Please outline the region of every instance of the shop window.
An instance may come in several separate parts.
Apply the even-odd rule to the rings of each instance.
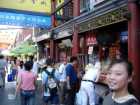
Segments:
[[[91,0],[81,0],[80,3],[80,13],[83,13],[88,11],[89,9],[89,1]]]
[[[104,33],[106,32],[102,33],[98,35],[97,36],[97,41],[101,44],[99,45],[106,46],[111,45],[113,42],[114,44],[117,39],[115,35],[111,35],[108,33]]]

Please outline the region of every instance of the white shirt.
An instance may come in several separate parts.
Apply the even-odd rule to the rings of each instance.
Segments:
[[[83,80],[88,80],[95,81],[101,67],[101,66],[100,62],[96,62],[94,67],[88,69],[83,77]]]
[[[59,75],[59,80],[64,82],[65,80],[66,82],[66,69],[65,71],[66,65],[65,64],[61,64],[59,68],[59,73],[60,77]]]
[[[36,76],[38,74],[38,70],[39,66],[37,61],[35,61],[33,65],[32,71]]]

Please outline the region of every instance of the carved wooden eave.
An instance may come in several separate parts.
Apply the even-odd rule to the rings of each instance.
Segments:
[[[105,26],[112,24],[119,23],[117,22],[127,21],[123,16],[124,13],[128,12],[127,7],[127,2],[129,1],[125,0],[112,0],[108,1],[104,4],[100,6],[95,8],[94,11],[90,11],[79,16],[74,18],[67,22],[63,24],[52,29],[54,32],[55,33],[61,32],[62,31],[69,30],[70,33],[74,32],[73,31],[73,26],[76,25],[79,27],[79,33],[80,33],[90,30]]]
[[[128,2],[127,0],[109,0],[107,1],[103,4],[100,6],[95,8],[95,9],[83,14],[79,16],[74,18],[74,20],[75,20],[77,24],[83,23],[83,22],[88,20],[92,18],[100,16],[112,11],[122,7],[126,7]]]
[[[128,11],[127,7],[122,7],[118,9],[117,9],[107,13],[107,14],[102,15],[97,17],[94,17],[88,20],[83,22],[83,23],[78,24],[79,28],[79,33],[85,32],[86,31],[95,29],[109,25],[117,23],[124,21],[128,21],[126,20],[128,19],[124,18],[124,14],[128,12]]]
[[[109,1],[103,5],[97,8],[93,11],[89,12],[86,14],[80,16],[75,19],[76,22],[74,22],[78,25],[79,29],[79,33],[80,33],[94,29],[96,29],[100,27],[103,27],[108,25],[113,24],[124,21],[126,21],[126,20],[123,16],[124,14],[128,12],[127,5],[127,0],[112,0],[110,1]]]
[[[70,33],[73,33],[73,29],[74,21],[73,19],[63,24],[51,29],[51,32],[52,30],[55,35],[52,35],[54,36],[54,39],[58,39],[59,37],[56,38],[55,36],[56,34],[57,36],[59,32],[68,31]],[[73,34],[71,34],[71,35],[72,35]]]

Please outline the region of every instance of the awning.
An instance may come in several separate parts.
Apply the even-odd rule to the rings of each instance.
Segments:
[[[22,55],[20,54],[24,55],[22,54],[26,55],[30,55],[33,54],[37,52],[37,49],[34,44],[29,41],[27,41],[23,43],[15,48],[11,50],[11,54],[12,53],[16,55]]]

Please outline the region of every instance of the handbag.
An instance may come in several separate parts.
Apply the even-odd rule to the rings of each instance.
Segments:
[[[14,77],[13,74],[8,74],[7,79],[8,82],[14,81]]]

